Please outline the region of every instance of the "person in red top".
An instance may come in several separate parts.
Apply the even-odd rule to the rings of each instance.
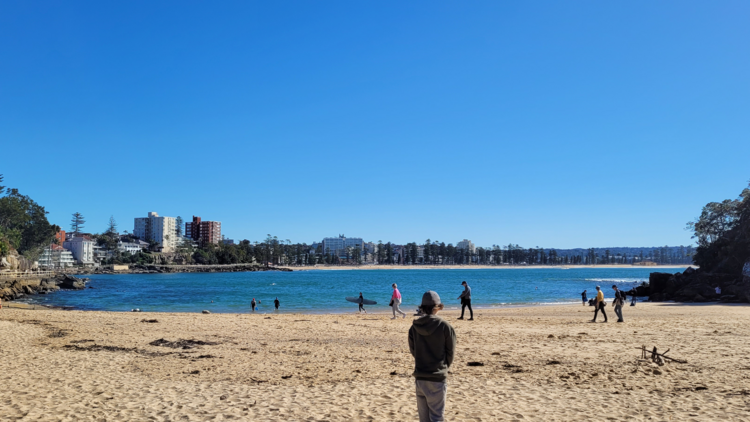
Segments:
[[[406,314],[400,310],[400,305],[402,301],[402,297],[395,283],[391,285],[393,289],[393,294],[391,300],[391,304],[393,313],[393,317],[390,319],[396,319],[396,314],[397,312],[401,314],[404,319],[406,316]]]

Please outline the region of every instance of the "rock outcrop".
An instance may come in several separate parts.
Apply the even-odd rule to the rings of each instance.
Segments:
[[[658,302],[672,300],[682,302],[702,302],[713,301],[750,303],[750,276],[733,274],[709,273],[691,267],[680,273],[651,273],[649,279],[648,293],[650,301]],[[721,293],[716,293],[716,287],[720,288]]]
[[[41,278],[29,277],[18,279],[3,279],[0,272],[0,299],[5,300],[12,300],[20,298],[26,295],[44,294],[63,289],[79,290],[86,288],[85,284],[88,279],[80,279],[69,275],[61,274],[51,278]]]

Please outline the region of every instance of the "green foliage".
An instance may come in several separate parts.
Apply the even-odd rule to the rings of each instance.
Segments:
[[[740,273],[744,263],[750,260],[750,188],[745,188],[738,199],[719,202],[712,202],[703,207],[701,214],[695,221],[688,223],[688,228],[693,230],[694,236],[698,242],[698,247],[694,256],[694,262],[707,272]]]
[[[84,228],[85,219],[84,218],[82,214],[78,212],[77,212],[72,215],[71,224],[71,231],[76,235],[80,234],[82,229]]]
[[[60,227],[50,224],[47,219],[45,209],[27,196],[20,194],[17,189],[8,189],[6,196],[0,198],[0,238],[4,239],[8,246],[12,247],[22,254],[34,253],[43,245],[50,242]]]

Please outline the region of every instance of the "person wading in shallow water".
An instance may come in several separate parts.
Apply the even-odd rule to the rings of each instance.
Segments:
[[[278,310],[279,309],[280,301],[279,302],[278,297],[276,297],[274,301],[274,305],[276,310]]]
[[[597,294],[595,304],[595,312],[594,319],[590,322],[596,322],[597,316],[600,310],[603,316],[604,316],[605,320],[604,322],[608,322],[606,313],[604,309],[606,304],[605,304],[603,291],[601,290],[600,286],[596,286]]]
[[[252,313],[253,312],[255,312],[256,306],[256,301],[254,297],[251,302]]]

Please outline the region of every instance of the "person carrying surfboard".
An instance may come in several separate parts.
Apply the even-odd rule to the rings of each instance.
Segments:
[[[425,315],[414,320],[408,334],[408,340],[410,351],[415,360],[415,368],[414,372],[419,420],[421,422],[444,421],[445,406],[447,397],[447,377],[449,369],[453,361],[457,341],[456,334],[452,326],[445,320],[437,316],[438,312],[444,308],[437,293],[433,291],[428,291],[423,295],[420,308]]]
[[[359,310],[360,314],[362,312],[367,313],[363,305],[364,305],[364,300],[362,292],[360,292],[359,295],[359,302],[358,300],[359,306]]]

